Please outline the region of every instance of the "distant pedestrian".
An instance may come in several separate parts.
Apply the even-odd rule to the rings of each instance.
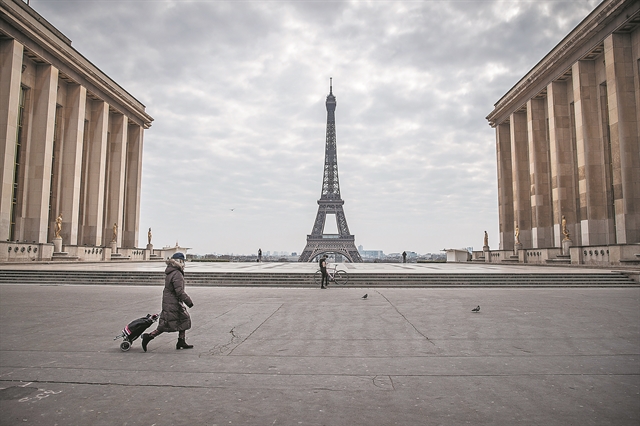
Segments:
[[[261,262],[262,260],[262,252],[261,248],[259,248],[258,253],[258,262]]]
[[[163,332],[173,332],[178,331],[178,341],[176,345],[176,349],[190,349],[194,346],[186,344],[186,330],[191,329],[191,321],[190,316],[186,309],[185,304],[191,309],[194,305],[191,299],[185,291],[184,277],[185,257],[183,253],[178,252],[166,261],[167,266],[165,270],[165,286],[163,291],[162,304],[162,311],[160,315],[157,329],[148,334],[142,334],[142,347],[146,353],[148,343]]]
[[[327,288],[328,284],[327,262],[326,259],[327,259],[327,255],[323,255],[320,259],[319,261],[319,265],[322,276],[321,286],[321,290]]]
[[[403,251],[402,255],[403,261],[403,263],[406,263],[406,259],[407,255],[406,251]]]

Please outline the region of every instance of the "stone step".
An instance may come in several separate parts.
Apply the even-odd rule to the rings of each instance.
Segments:
[[[512,274],[506,273],[484,274],[462,274],[440,273],[425,274],[417,273],[349,273],[348,287],[442,287],[453,286],[512,287],[525,286],[558,287],[580,286],[587,287],[618,286],[640,286],[640,284],[623,273],[532,273]],[[101,285],[153,285],[162,286],[164,282],[164,273],[160,271],[129,271],[125,272],[85,271],[48,271],[0,270],[0,284],[27,284],[50,285],[70,284]],[[311,287],[316,286],[314,273],[254,273],[232,272],[192,272],[185,275],[187,286],[270,286]]]

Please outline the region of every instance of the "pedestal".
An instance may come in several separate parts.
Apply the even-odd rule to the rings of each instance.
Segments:
[[[111,244],[111,253],[113,254],[117,253],[117,243],[116,241],[112,241]]]
[[[62,238],[60,237],[58,237],[53,239],[54,251],[54,253],[61,253],[62,251]]]
[[[572,240],[570,239],[564,239],[562,242],[562,255],[565,256],[570,256],[570,248],[572,245]]]
[[[153,244],[149,244],[151,243],[147,244],[146,249],[151,251],[152,254],[153,252]]]
[[[519,252],[522,248],[522,243],[516,243],[514,246],[514,255],[516,255],[517,256]]]
[[[489,246],[483,246],[484,259],[486,263],[490,263],[491,261],[490,254],[490,250]]]

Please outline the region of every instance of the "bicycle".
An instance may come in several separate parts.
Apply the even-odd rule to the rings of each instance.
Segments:
[[[330,271],[330,268],[327,268],[327,272],[329,276],[329,282],[334,283],[338,285],[346,285],[348,282],[348,275],[346,271],[342,270],[337,270],[337,263],[333,268],[333,272]],[[322,280],[322,272],[318,269],[314,275],[314,281],[316,285],[320,284]]]

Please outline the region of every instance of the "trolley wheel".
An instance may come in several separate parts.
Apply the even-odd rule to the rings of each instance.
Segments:
[[[120,345],[120,349],[125,352],[129,350],[131,346],[131,344],[129,341],[125,340]]]
[[[338,270],[334,275],[334,280],[337,285],[346,285],[348,281],[348,276],[345,270]]]

